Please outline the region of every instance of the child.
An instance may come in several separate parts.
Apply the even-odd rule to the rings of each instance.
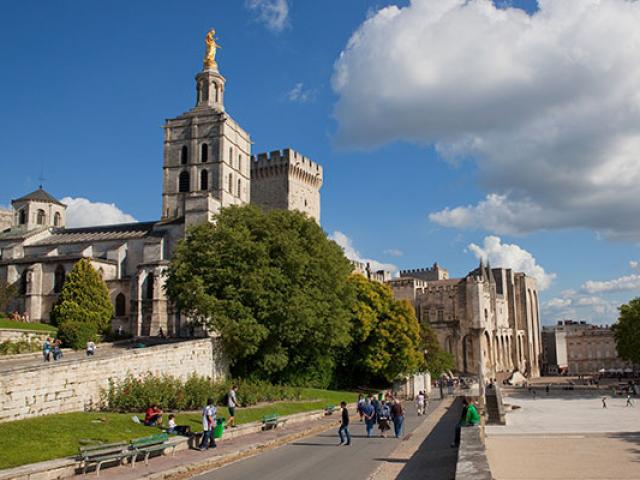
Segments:
[[[341,408],[341,425],[338,432],[339,433],[340,441],[339,445],[351,445],[351,438],[349,430],[349,413],[346,407],[346,402],[342,401],[340,404]]]
[[[168,418],[168,426],[167,433],[171,434],[182,435],[188,436],[190,432],[190,427],[186,425],[177,425],[175,419],[175,414],[170,414]]]

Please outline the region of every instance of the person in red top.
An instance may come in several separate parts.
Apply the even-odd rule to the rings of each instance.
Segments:
[[[147,409],[145,414],[144,425],[147,426],[162,426],[162,417],[163,411],[155,404]]]

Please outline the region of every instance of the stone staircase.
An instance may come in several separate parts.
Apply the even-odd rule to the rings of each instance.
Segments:
[[[500,388],[497,384],[491,388],[487,388],[485,396],[486,420],[486,425],[505,425],[506,423],[504,406],[502,400],[502,396]]]

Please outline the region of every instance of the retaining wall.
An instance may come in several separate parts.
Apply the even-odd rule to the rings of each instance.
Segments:
[[[185,380],[191,373],[220,380],[225,377],[227,370],[218,339],[207,338],[162,345],[140,349],[122,350],[100,357],[77,359],[27,367],[15,367],[0,373],[0,422],[15,420],[50,414],[92,410],[99,406],[101,389],[107,388],[110,380],[120,380],[129,375],[140,377],[150,374],[155,375],[167,374]]]
[[[53,337],[53,332],[48,331],[36,330],[10,329],[0,328],[0,343],[7,341],[15,342],[25,340],[30,342],[35,341],[42,343],[48,336]]]

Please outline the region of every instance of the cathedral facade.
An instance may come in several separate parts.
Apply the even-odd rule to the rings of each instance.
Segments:
[[[391,287],[396,298],[407,300],[414,306],[419,321],[430,325],[436,333],[441,344],[455,359],[456,371],[471,374],[484,374],[486,379],[505,376],[514,371],[518,371],[530,377],[540,377],[541,347],[541,335],[537,287],[534,279],[522,273],[502,268],[492,268],[482,264],[462,278],[449,278],[448,271],[436,263],[430,268],[401,271],[400,276],[387,282]]]
[[[177,244],[190,226],[212,220],[222,207],[252,203],[267,209],[276,208],[298,210],[320,222],[320,190],[323,180],[322,166],[289,148],[252,156],[250,135],[225,111],[224,99],[225,81],[215,60],[215,42],[211,31],[206,38],[207,48],[203,70],[196,75],[196,106],[186,112],[165,122],[164,133],[162,212],[159,221],[77,228],[66,228],[66,206],[41,188],[11,202],[12,210],[0,210],[0,282],[18,285],[19,295],[10,308],[26,316],[31,322],[48,322],[51,310],[62,288],[66,274],[80,258],[88,258],[106,282],[114,308],[113,329],[121,328],[134,335],[156,335],[160,330],[171,335],[190,334],[191,327],[172,306],[165,294],[164,286],[166,269]]]

